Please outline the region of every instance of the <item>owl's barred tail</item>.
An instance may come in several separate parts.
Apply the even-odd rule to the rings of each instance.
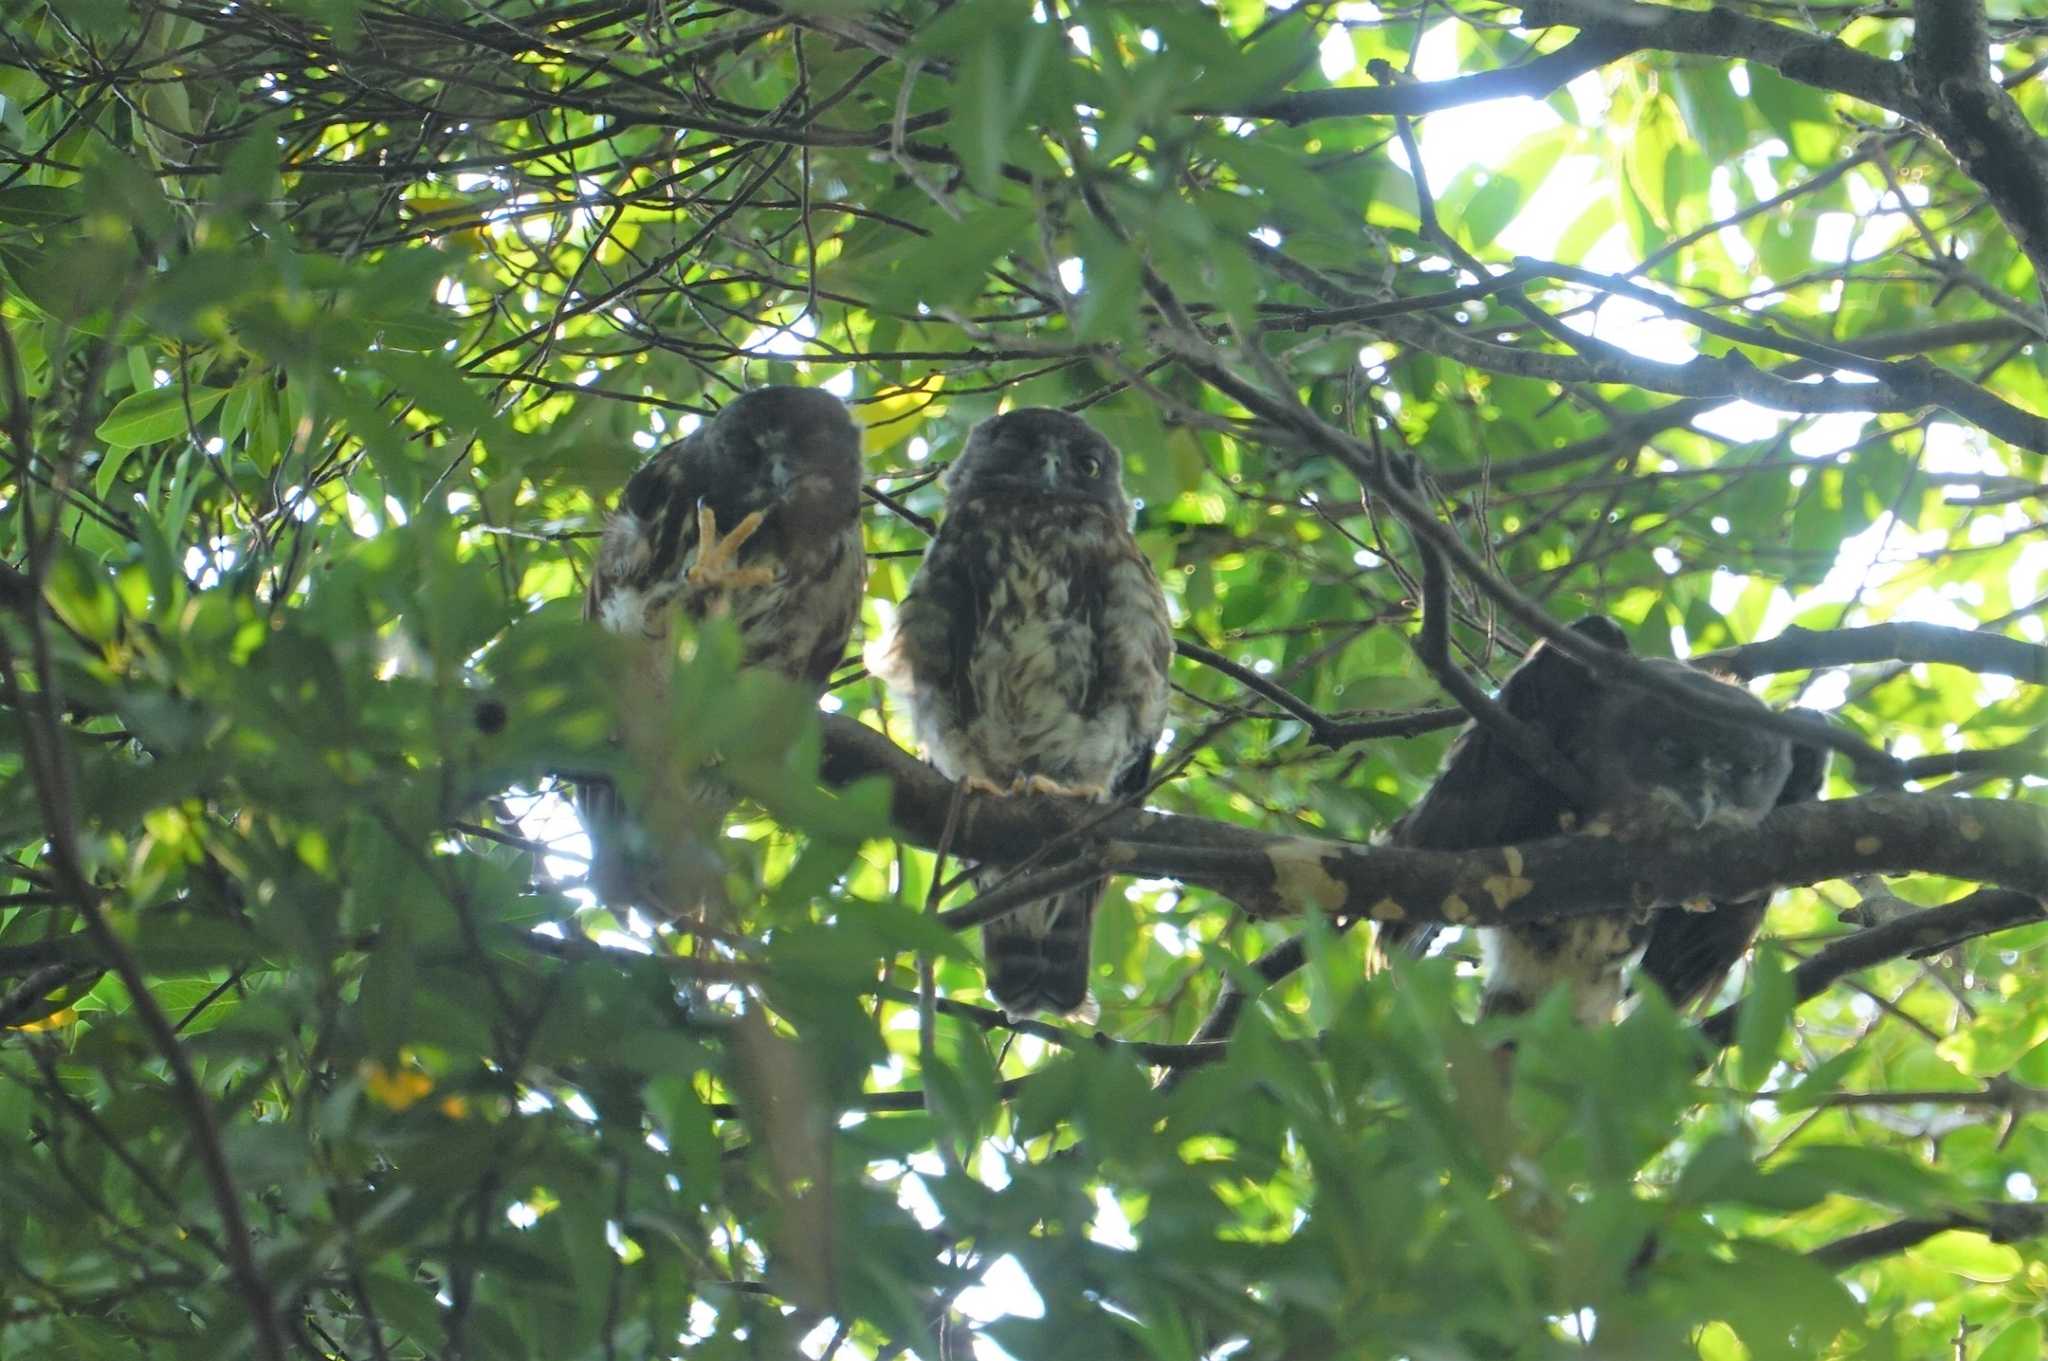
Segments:
[[[1099,881],[1023,907],[981,928],[989,991],[1002,1010],[1011,1017],[1024,1017],[1041,1011],[1062,1014],[1084,1011],[1091,1003],[1088,995],[1092,917],[1104,883]]]

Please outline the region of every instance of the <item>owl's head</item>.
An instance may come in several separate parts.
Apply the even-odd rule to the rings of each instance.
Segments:
[[[969,496],[1050,497],[1089,501],[1105,506],[1127,523],[1132,510],[1122,487],[1120,456],[1116,448],[1081,418],[1053,408],[1023,408],[984,421],[970,433],[965,450],[948,472],[949,499],[956,501]]]
[[[1600,810],[1630,819],[1654,802],[1697,826],[1714,821],[1754,824],[1775,806],[1793,770],[1793,743],[1779,734],[1741,721],[1701,715],[1648,691],[1616,689],[1599,706],[1586,767]],[[1763,718],[1770,710],[1746,690],[1679,663],[1654,659],[1644,664],[1692,688],[1739,700]]]
[[[776,484],[786,486],[799,476],[823,474],[835,481],[858,480],[861,460],[860,434],[840,399],[821,389],[776,385],[749,390],[730,401],[695,435],[710,445],[716,458],[735,472],[765,470]]]

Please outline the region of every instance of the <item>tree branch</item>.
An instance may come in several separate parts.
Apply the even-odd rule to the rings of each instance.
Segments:
[[[1385,474],[1370,451],[1346,432],[1328,424],[1293,397],[1279,398],[1237,376],[1222,352],[1190,333],[1162,335],[1162,342],[1177,349],[1183,362],[1207,383],[1301,443],[1338,460],[1397,515],[1418,543],[1428,542],[1514,620],[1587,668],[1595,677],[1652,692],[1687,711],[1742,720],[1745,724],[1845,753],[1864,773],[1893,787],[1904,781],[1900,760],[1837,726],[1776,712],[1759,713],[1742,696],[1709,694],[1646,666],[1627,653],[1601,647],[1557,622],[1537,603],[1490,571],[1453,528],[1439,521],[1430,508]]]
[[[1441,552],[1429,541],[1418,538],[1415,546],[1422,561],[1423,591],[1422,623],[1414,648],[1423,665],[1479,727],[1492,733],[1571,803],[1583,805],[1590,800],[1585,776],[1535,726],[1525,723],[1481,690],[1451,659],[1449,647],[1449,575]],[[1405,491],[1414,496],[1420,489],[1411,469],[1400,475]]]
[[[284,1361],[286,1348],[269,1281],[255,1258],[250,1233],[223,1144],[218,1114],[172,1024],[150,987],[142,966],[115,927],[85,865],[80,846],[74,779],[58,713],[53,667],[41,610],[32,606],[17,612],[26,620],[33,649],[34,692],[26,692],[16,675],[16,657],[0,631],[0,688],[20,718],[25,764],[29,766],[59,889],[77,906],[97,953],[119,977],[130,998],[133,1016],[170,1071],[173,1088],[187,1121],[197,1159],[220,1219],[224,1253],[240,1302],[248,1314],[255,1354],[269,1361]]]
[[[1237,112],[1239,116],[1298,124],[1324,118],[1401,114],[1417,115],[1501,98],[1546,96],[1584,74],[1639,49],[1643,45],[1632,32],[1620,25],[1587,28],[1564,46],[1517,66],[1439,81],[1289,92]]]
[[[1621,30],[1631,38],[1630,51],[1651,50],[1746,60],[1775,70],[1791,80],[1848,95],[1911,119],[1923,112],[1912,81],[1898,64],[1867,55],[1840,41],[1719,7],[1698,12],[1659,5],[1620,3],[1616,0],[1525,0],[1521,27],[1567,26],[1597,32]]]
[[[1829,945],[1797,966],[1793,974],[1794,995],[1799,1004],[1814,998],[1847,974],[1894,959],[1934,953],[1966,940],[2048,918],[2048,909],[2039,895],[1989,888],[1942,906],[1914,913],[1857,932]],[[1732,1045],[1740,1002],[1719,1010],[1700,1024],[1700,1033],[1715,1049]],[[1803,805],[1812,808],[1838,806],[1823,803]]]
[[[1945,0],[1915,5],[1911,63],[1924,107],[1920,120],[1931,129],[1968,176],[1976,182],[2033,265],[2038,289],[2048,298],[2048,148],[2008,92],[1991,74],[1989,29],[1982,0]]]
[[[1910,1218],[1835,1240],[1808,1253],[1809,1259],[1836,1272],[1861,1263],[1908,1249],[1938,1234],[1954,1230],[1969,1230],[1983,1233],[1995,1243],[2011,1244],[2048,1234],[2048,1205],[2022,1202],[1985,1202],[1972,1212],[1957,1211],[1941,1216]]]
[[[1312,744],[1334,749],[1344,744],[1337,736],[1338,725],[1281,685],[1207,647],[1177,638],[1174,646],[1180,655],[1222,673],[1275,705],[1308,727]]]
[[[965,858],[1015,864],[1055,837],[1072,836],[1081,855],[1096,849],[1111,872],[1169,878],[1214,890],[1263,919],[1319,910],[1339,919],[1409,920],[1471,925],[1507,925],[1610,910],[1617,904],[1667,906],[1702,897],[1737,901],[1782,887],[1852,874],[1925,871],[2048,897],[2048,808],[2006,801],[1886,794],[1781,807],[1754,828],[1717,826],[1654,839],[1632,840],[1584,835],[1460,853],[1381,847],[1258,832],[1228,822],[1128,808],[1106,813],[1098,804],[1040,796],[969,796],[963,805],[952,848]],[[893,818],[904,841],[930,848],[939,844],[955,785],[875,731],[845,716],[829,716],[823,776],[834,785],[878,775],[891,783]]]
[[[1812,630],[1792,625],[1773,638],[1694,657],[1693,665],[1726,671],[1740,679],[1797,670],[1889,661],[1953,665],[1978,673],[2010,676],[2038,685],[2048,685],[2048,648],[2003,635],[1926,623],[1902,622],[1832,630]]]

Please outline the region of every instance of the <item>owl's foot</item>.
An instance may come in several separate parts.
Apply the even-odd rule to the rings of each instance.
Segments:
[[[1026,793],[1069,798],[1079,798],[1097,802],[1106,801],[1109,793],[1105,785],[1064,785],[1041,774],[1033,773],[1023,778],[1015,787]]]
[[[691,587],[702,589],[725,589],[766,585],[775,580],[775,573],[769,567],[737,567],[740,549],[760,529],[765,517],[762,511],[752,512],[739,521],[728,534],[720,537],[715,511],[701,503],[697,506],[698,528],[698,550],[694,561],[685,576]]]
[[[1703,896],[1699,896],[1682,900],[1680,904],[1683,911],[1690,913],[1708,913],[1716,910],[1717,904],[1710,898]]]
[[[1107,787],[1096,785],[1066,786],[1041,773],[1015,776],[1008,784],[1000,784],[984,776],[968,775],[961,780],[968,792],[1001,797],[1013,797],[1021,795],[1045,795],[1067,798],[1080,798],[1098,802],[1107,801],[1108,795]]]

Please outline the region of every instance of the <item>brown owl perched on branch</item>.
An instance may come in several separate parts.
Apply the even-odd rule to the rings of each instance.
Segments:
[[[675,612],[695,621],[717,614],[732,619],[741,640],[743,667],[767,669],[820,692],[843,654],[862,600],[865,566],[859,523],[861,458],[859,433],[842,403],[824,391],[773,385],[743,393],[691,434],[656,453],[630,479],[605,531],[585,600],[585,617],[642,643],[622,738],[640,761],[660,763],[669,671],[676,656],[670,623]],[[712,835],[729,799],[713,782],[650,770],[675,796],[661,828],[630,827],[609,782],[585,781],[578,791],[594,846],[593,878],[605,899],[671,898],[654,904],[671,915],[694,906],[677,900],[708,884],[720,871],[715,849],[701,834]],[[646,882],[653,861],[665,861],[671,883],[659,887]]]
[[[1775,806],[1817,798],[1825,775],[1826,749],[1719,718],[1688,711],[1655,693],[1600,681],[1577,662],[1549,646],[1539,646],[1507,680],[1498,699],[1509,714],[1537,729],[1585,775],[1589,794],[1583,805],[1568,800],[1488,730],[1473,724],[1457,739],[1434,786],[1390,831],[1393,845],[1460,851],[1544,838],[1572,829],[1627,837],[1647,830],[1721,822],[1752,826]],[[1481,932],[1486,968],[1481,1014],[1512,1014],[1532,1008],[1553,985],[1570,989],[1574,1012],[1585,1024],[1611,1020],[1631,967],[1681,1008],[1714,989],[1747,948],[1769,906],[1767,896],[1651,915],[1625,910]],[[1745,690],[1672,660],[1649,660],[1644,663],[1688,685],[1748,698]],[[1382,928],[1381,949],[1422,953],[1435,933],[1434,927]],[[1572,626],[1591,640],[1625,652],[1627,638],[1611,620],[1593,616]]]
[[[1059,410],[1024,408],[978,425],[949,475],[946,514],[886,638],[870,651],[869,666],[900,695],[929,759],[947,776],[988,792],[1062,792],[1109,804],[1142,793],[1165,718],[1172,642],[1166,602],[1157,579],[1133,540],[1118,451],[1083,421]],[[1087,1004],[1091,919],[1104,882],[1097,881],[1018,910],[983,927],[990,993],[1009,1015],[1077,1011]],[[985,889],[1007,872],[990,866],[976,876]]]

